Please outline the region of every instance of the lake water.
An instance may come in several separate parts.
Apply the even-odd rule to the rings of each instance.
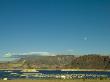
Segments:
[[[0,70],[0,79],[6,78],[11,79],[72,79],[87,78],[110,78],[110,72],[108,71],[68,71],[54,70],[37,70],[37,72],[23,72],[20,70]]]

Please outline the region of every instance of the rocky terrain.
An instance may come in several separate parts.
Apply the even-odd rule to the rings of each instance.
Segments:
[[[90,54],[88,55],[79,56],[69,55],[64,55],[48,56],[41,56],[33,55],[23,56],[19,59],[14,61],[2,63],[0,63],[0,68],[8,68],[19,69],[30,68],[45,69],[110,69],[110,56],[103,56],[95,54]]]

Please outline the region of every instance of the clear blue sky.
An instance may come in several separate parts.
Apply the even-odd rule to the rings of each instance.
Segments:
[[[76,52],[81,53],[110,53],[110,0],[0,0],[0,53],[7,52],[16,52],[45,51],[51,52],[68,51]]]

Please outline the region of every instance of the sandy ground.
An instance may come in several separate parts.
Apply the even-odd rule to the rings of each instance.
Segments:
[[[110,82],[110,80],[8,80],[6,81],[0,80],[0,82]]]

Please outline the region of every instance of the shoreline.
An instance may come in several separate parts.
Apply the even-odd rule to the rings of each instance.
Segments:
[[[67,71],[105,71],[110,72],[110,70],[106,69],[0,69],[1,70],[22,70],[20,71],[27,70],[31,70],[29,71],[33,70],[31,71],[35,70],[37,71],[42,70],[54,70]]]
[[[80,79],[76,80],[0,80],[0,82],[110,82],[110,79],[105,80],[95,79],[88,79],[82,80],[84,79]]]

